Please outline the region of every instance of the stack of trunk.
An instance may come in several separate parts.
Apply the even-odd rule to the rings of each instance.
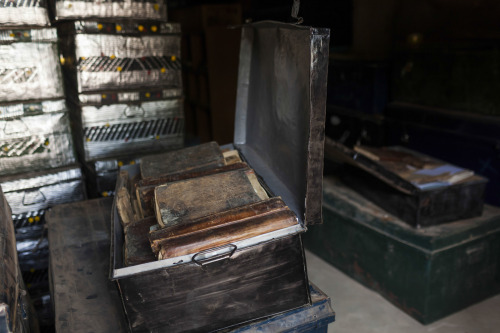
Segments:
[[[352,148],[326,137],[325,152],[329,177],[325,178],[323,212],[325,216],[325,226],[309,231],[304,241],[308,248],[353,278],[378,292],[402,310],[423,323],[427,324],[451,314],[500,291],[500,282],[497,277],[500,248],[500,208],[486,205],[483,200],[488,180],[471,170],[400,146],[376,147],[357,145]]]
[[[49,296],[48,283],[48,242],[43,236],[44,212],[54,203],[85,199],[81,170],[76,162],[69,122],[69,117],[66,105],[58,53],[56,29],[48,27],[49,21],[44,2],[34,1],[30,2],[10,1],[0,3],[0,80],[2,88],[0,96],[0,182],[12,211],[12,218],[16,229],[17,247],[19,254],[19,264],[29,290],[36,304],[46,304]]]
[[[180,50],[180,25],[166,22],[166,5],[161,1],[146,2],[126,1],[122,3],[85,1],[70,2],[55,1],[55,20],[71,20],[58,25],[61,37],[61,48],[63,65],[76,145],[80,160],[84,162],[87,171],[89,193],[93,196],[105,196],[112,194],[114,187],[106,184],[114,184],[119,166],[133,162],[142,155],[182,147],[184,139],[184,126]]]

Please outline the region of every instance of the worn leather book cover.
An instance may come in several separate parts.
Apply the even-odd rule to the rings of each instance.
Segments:
[[[154,190],[157,186],[172,182],[177,181],[201,177],[224,172],[240,169],[250,170],[247,164],[243,162],[239,162],[207,170],[186,172],[163,176],[156,178],[151,178],[140,180],[135,184],[135,192],[140,211],[143,217],[153,216],[155,214],[154,205]]]
[[[146,156],[142,158],[140,168],[142,179],[153,178],[183,172],[188,172],[199,171],[214,168],[221,167],[226,164],[223,154],[219,146],[216,142],[211,142],[203,144],[157,155]]]
[[[228,244],[278,230],[298,224],[296,216],[285,204],[280,198],[277,197],[255,203],[235,208],[200,218],[189,223],[160,229],[149,234],[152,249],[157,255],[159,260],[189,254],[193,254],[205,250]]]
[[[125,265],[128,266],[137,265],[153,261],[155,261],[155,256],[151,249],[148,237],[150,227],[156,224],[156,219],[153,217],[148,218],[133,222],[127,225],[124,230],[125,239],[124,254]]]
[[[267,194],[260,184],[253,170],[236,170],[227,172],[170,183],[156,187],[155,190],[155,211],[158,223],[162,227],[184,224],[196,219],[212,214],[264,200],[268,198]]]

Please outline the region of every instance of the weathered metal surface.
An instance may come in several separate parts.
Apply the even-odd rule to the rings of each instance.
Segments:
[[[110,236],[109,227],[106,222],[110,219],[112,200],[108,198],[55,206],[47,216],[48,234],[50,242],[50,252],[51,290],[55,314],[56,332],[126,332],[126,320],[120,303],[119,294],[115,284],[107,279],[109,264],[107,253],[109,249]]]
[[[330,298],[326,295],[313,284],[309,284],[312,302],[312,306],[294,310],[266,319],[259,321],[241,325],[241,327],[220,331],[220,333],[248,333],[252,332],[267,333],[327,333],[329,324],[335,321],[335,313],[332,311]]]
[[[215,141],[203,144],[185,148],[181,150],[169,152],[161,154],[143,157],[141,161],[141,175],[142,179],[155,178],[183,172],[193,172],[200,171],[212,168],[223,167],[225,163],[220,147]]]
[[[138,274],[117,280],[132,332],[144,332],[153,330],[159,332],[205,332],[300,307],[310,302],[307,287],[300,236],[297,235],[235,251],[230,258],[201,266],[193,262],[169,268]]]
[[[500,282],[498,278],[500,270],[500,208],[485,206],[483,216],[425,228],[416,229],[372,203],[336,179],[329,177],[324,181],[324,207],[325,225],[311,228],[305,236],[306,247],[358,281],[375,290],[411,316],[424,323],[432,322],[492,295],[500,292]]]
[[[57,98],[63,98],[64,94],[61,70],[59,60],[56,29],[50,28],[43,29],[5,30],[0,32],[0,84],[2,88],[0,92],[0,100],[4,102],[33,100]]]
[[[96,18],[116,18],[140,20],[167,20],[167,8],[165,2],[160,0],[144,1],[125,0],[108,2],[92,1],[85,1],[79,0],[75,1],[61,0],[54,0],[52,3],[56,20]]]
[[[64,100],[56,100],[31,103],[0,104],[0,174],[5,175],[59,167],[72,164],[76,161],[66,105]]]
[[[10,27],[15,26],[46,26],[50,25],[49,16],[48,18],[47,1],[45,0],[4,0],[0,2],[0,26],[6,26]]]
[[[70,80],[70,89],[79,93],[86,92],[97,92],[111,90],[152,89],[159,89],[163,87],[178,89],[182,87],[180,56],[180,28],[179,24],[158,22],[154,24],[145,26],[140,24],[128,22],[120,22],[112,23],[101,21],[78,21],[61,25],[59,29],[62,38],[61,49],[64,59],[64,68]]]
[[[307,224],[321,223],[321,183],[323,167],[323,151],[326,98],[326,87],[328,60],[329,30],[269,22],[264,22],[244,26],[242,30],[234,142],[248,163],[297,215],[299,219]]]

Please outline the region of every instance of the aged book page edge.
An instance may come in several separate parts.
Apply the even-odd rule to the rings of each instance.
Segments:
[[[252,172],[247,172],[247,176],[255,192],[261,200],[265,200],[270,198],[269,197],[264,189],[261,185],[254,171],[252,169]]]
[[[242,161],[239,154],[237,150],[231,150],[223,152],[223,155],[225,162],[226,165],[229,165],[237,163],[241,163]]]

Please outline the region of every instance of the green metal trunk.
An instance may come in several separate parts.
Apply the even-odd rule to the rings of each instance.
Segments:
[[[389,214],[334,178],[326,177],[324,181],[323,225],[310,227],[305,236],[306,247],[356,280],[378,292],[401,309],[422,323],[427,324],[500,292],[500,208],[485,205],[483,216],[425,228],[416,229]]]

